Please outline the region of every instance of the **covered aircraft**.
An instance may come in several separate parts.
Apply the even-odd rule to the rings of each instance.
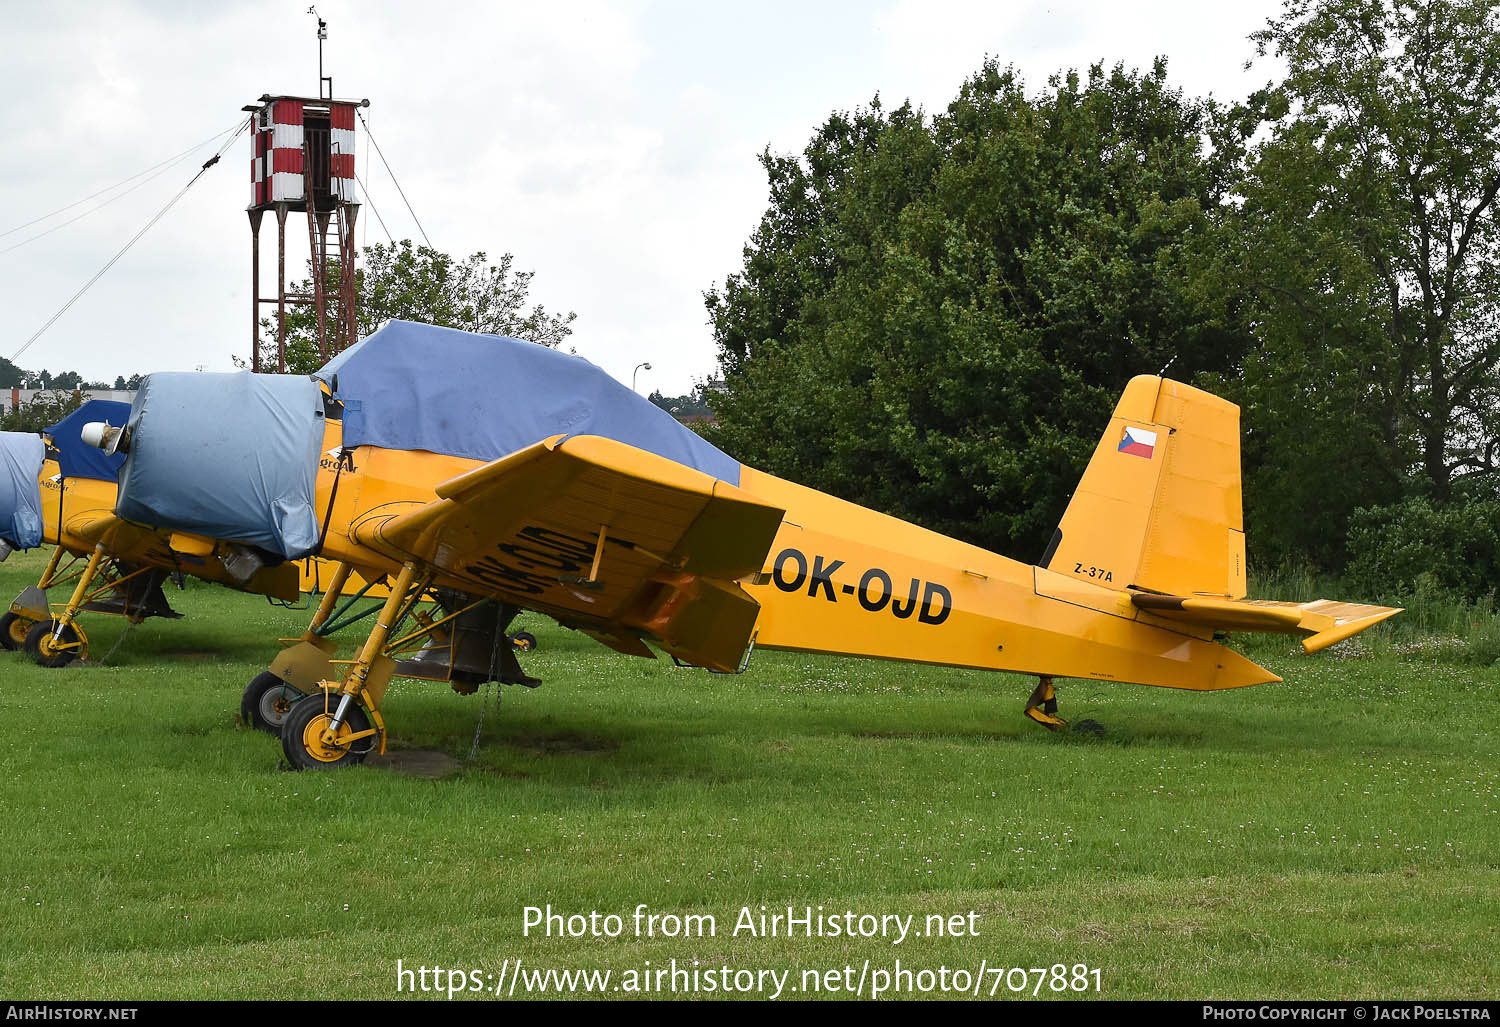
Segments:
[[[45,447],[38,435],[0,431],[0,561],[6,560],[13,551],[33,548],[41,543],[43,535],[41,503],[37,479],[45,458]]]
[[[394,674],[442,679],[467,692],[486,680],[533,685],[502,641],[506,623],[520,609],[538,610],[622,653],[651,657],[653,645],[683,663],[729,673],[743,668],[754,646],[1018,672],[1039,677],[1023,712],[1048,728],[1061,729],[1053,678],[1080,677],[1199,690],[1224,689],[1280,680],[1218,641],[1227,630],[1300,634],[1312,653],[1397,613],[1395,609],[1328,602],[1278,603],[1246,600],[1237,406],[1186,385],[1152,376],[1130,381],[1040,567],[1027,565],[742,465],[585,361],[528,343],[394,321],[332,361],[311,380],[251,375],[166,374],[148,376],[125,428],[108,432],[105,444],[127,452],[117,511],[128,520],[239,541],[286,560],[317,552],[371,579],[388,574],[394,582],[363,646],[351,660],[337,661],[322,629],[336,613],[342,580],[331,586],[304,637],[281,654],[246,693],[306,694],[280,724],[283,748],[294,767],[354,764],[387,744],[382,699]]]
[[[45,432],[45,442],[36,435],[15,435],[14,446],[30,455],[22,462],[12,460],[9,492],[0,493],[0,520],[7,510],[35,520],[35,530],[12,548],[29,548],[47,542],[56,547],[37,585],[26,588],[0,617],[0,645],[8,649],[25,648],[39,664],[55,668],[88,656],[88,639],[78,619],[82,613],[118,615],[137,623],[151,617],[177,618],[162,588],[169,577],[184,574],[288,602],[334,572],[332,566],[309,560],[299,564],[266,561],[243,545],[183,532],[159,531],[123,521],[115,515],[118,475],[126,457],[85,443],[81,435],[85,424],[122,425],[130,413],[130,404],[91,399]],[[51,589],[66,589],[66,602],[49,603]]]

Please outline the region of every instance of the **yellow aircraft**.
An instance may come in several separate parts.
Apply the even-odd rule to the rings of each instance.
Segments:
[[[382,702],[393,675],[439,678],[467,692],[486,680],[534,685],[499,638],[516,610],[536,610],[623,653],[652,657],[652,645],[686,664],[723,672],[742,671],[754,646],[1014,672],[1038,676],[1024,715],[1052,729],[1062,729],[1053,681],[1070,676],[1204,691],[1281,680],[1219,642],[1229,630],[1301,635],[1306,652],[1318,651],[1398,613],[1397,609],[1323,601],[1291,603],[1246,600],[1237,406],[1189,386],[1153,376],[1130,381],[1040,566],[1030,566],[739,464],[582,360],[521,342],[394,321],[332,361],[320,374],[323,411],[299,422],[322,432],[314,499],[319,553],[340,566],[305,634],[282,652],[266,673],[287,692],[306,693],[281,723],[283,749],[294,768],[355,764],[388,743]],[[234,475],[267,431],[229,425],[194,444],[212,452],[195,462],[166,419],[153,425],[150,403],[108,441],[130,452],[120,494],[150,491],[150,466],[188,461],[173,473]],[[367,639],[352,659],[338,660],[323,633],[351,571],[394,580]],[[214,387],[207,375],[163,376],[157,410],[190,407],[193,388]],[[181,515],[159,487],[144,502],[165,527]],[[424,594],[439,600],[432,611],[417,606]]]
[[[82,428],[96,418],[122,425],[130,412],[129,404],[92,399],[45,432],[45,447],[37,482],[42,528],[39,542],[56,546],[37,585],[26,588],[0,617],[0,647],[25,650],[43,667],[60,667],[89,655],[89,641],[78,619],[82,612],[123,616],[134,624],[151,617],[177,618],[161,587],[170,578],[184,574],[286,602],[295,601],[302,590],[311,591],[335,572],[332,565],[314,558],[266,567],[239,545],[184,532],[157,531],[123,521],[113,514],[118,489],[116,478],[123,456],[113,457],[83,443]],[[48,603],[48,589],[69,586],[65,603]],[[367,589],[383,598],[383,590]]]

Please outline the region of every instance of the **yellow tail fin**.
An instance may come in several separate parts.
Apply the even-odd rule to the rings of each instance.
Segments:
[[[1040,565],[1052,571],[1116,589],[1132,588],[1181,596],[1201,595],[1238,599],[1246,595],[1239,442],[1239,408],[1234,404],[1184,384],[1150,375],[1131,379]]]

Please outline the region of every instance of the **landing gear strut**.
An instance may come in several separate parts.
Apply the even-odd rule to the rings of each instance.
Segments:
[[[168,572],[145,566],[127,565],[110,556],[102,542],[96,545],[81,572],[75,568],[81,557],[71,556],[65,568],[60,566],[65,550],[57,547],[38,585],[25,589],[12,604],[3,625],[6,637],[0,643],[8,649],[19,640],[38,665],[55,669],[89,657],[89,641],[77,619],[84,611],[124,616],[134,626],[149,617],[181,617],[168,606],[160,587]],[[46,589],[74,582],[67,604],[49,607]]]

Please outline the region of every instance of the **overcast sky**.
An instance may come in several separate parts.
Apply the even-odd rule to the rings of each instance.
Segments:
[[[857,108],[878,92],[889,106],[908,98],[930,111],[941,111],[988,54],[1018,66],[1035,87],[1055,71],[1103,60],[1143,68],[1163,53],[1175,83],[1190,92],[1237,99],[1272,76],[1274,67],[1242,68],[1253,51],[1245,37],[1279,9],[1277,0],[1218,4],[1173,0],[1020,3],[929,0],[757,2],[386,2],[318,0],[329,30],[324,63],[339,98],[370,98],[369,124],[435,247],[457,255],[512,252],[518,269],[535,270],[532,299],[578,315],[572,345],[626,384],[640,361],[639,389],[681,393],[716,369],[701,293],[734,270],[767,199],[759,151],[797,152],[832,110]],[[206,146],[182,163],[17,232],[15,228],[148,168],[235,125],[242,107],[264,93],[317,95],[317,43],[307,0],[209,4],[186,0],[38,3],[0,0],[5,48],[0,132],[0,355],[8,358],[185,184],[214,147]],[[78,370],[90,379],[157,370],[226,370],[249,349],[249,143],[244,136],[150,232],[16,362],[27,369]],[[385,240],[371,203],[395,238],[421,238],[410,214],[361,135],[357,169],[371,191],[357,230],[362,244]],[[263,235],[263,293],[274,273],[274,230]],[[292,263],[300,271],[306,236]]]

